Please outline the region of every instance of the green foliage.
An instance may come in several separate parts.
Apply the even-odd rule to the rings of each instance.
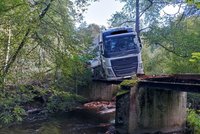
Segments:
[[[195,63],[200,63],[200,52],[193,52],[192,55],[191,59],[188,61]]]
[[[190,109],[194,109],[199,110],[200,108],[200,94],[194,93],[187,93],[187,102]]]
[[[15,106],[13,110],[13,116],[15,117],[16,121],[22,121],[22,117],[26,115],[26,111],[21,107],[19,106]]]
[[[22,99],[20,95],[13,92],[14,93],[1,93],[0,100],[0,110],[1,114],[0,115],[0,119],[1,123],[6,124],[8,124],[12,122],[17,122],[22,121],[22,118],[27,115],[24,109],[21,105],[22,102],[21,101]]]
[[[77,106],[79,105],[79,103],[84,101],[86,100],[82,97],[74,94],[69,93],[69,92],[54,90],[53,89],[51,95],[48,99],[47,104],[47,109],[50,113],[51,112],[66,111],[71,110]]]
[[[149,43],[153,45],[153,44],[157,44],[157,46],[162,46],[168,49],[168,51],[172,52],[178,56],[183,57],[183,58],[188,57],[194,52],[198,52],[200,48],[200,44],[199,43],[200,39],[199,38],[200,32],[199,28],[198,28],[200,24],[200,19],[198,18],[192,17],[179,22],[179,18],[178,17],[176,21],[173,21],[168,25],[162,27],[158,26],[152,27],[152,29],[144,35],[148,38]]]
[[[20,83],[18,84],[26,83],[32,81],[30,78],[36,74],[42,73],[47,76],[47,73],[56,74],[55,77],[57,77],[57,73],[62,67],[60,62],[67,62],[77,55],[82,55],[86,48],[85,46],[90,43],[91,39],[85,39],[89,36],[79,34],[79,31],[76,31],[75,23],[74,20],[77,20],[78,13],[77,15],[74,8],[73,2],[69,0],[38,0],[37,2],[31,1],[16,0],[10,1],[4,0],[0,2],[0,7],[4,7],[0,13],[1,18],[0,29],[0,44],[2,44],[0,47],[1,56],[0,59],[0,63],[3,67],[8,68],[8,72],[2,69],[0,73],[0,77],[6,77],[0,82],[9,83]],[[85,7],[87,2],[81,5]],[[2,11],[6,8],[6,12]],[[8,33],[11,31],[11,34]]]
[[[186,3],[190,5],[194,5],[198,8],[200,8],[200,2],[197,0],[186,0]]]
[[[145,74],[150,75],[165,74],[167,71],[168,67],[166,63],[167,62],[169,57],[165,56],[168,55],[169,55],[166,51],[161,48],[157,48],[152,46],[149,46],[146,44],[143,45],[142,56],[144,66]]]
[[[19,0],[0,0],[0,16],[1,20],[0,25],[0,63],[1,67],[0,74],[0,87],[1,85],[0,94],[0,121],[3,123],[8,123],[16,121],[21,121],[26,114],[25,110],[27,110],[26,105],[32,104],[38,98],[42,99],[44,108],[52,112],[61,110],[65,111],[73,108],[83,100],[81,97],[73,94],[78,92],[79,86],[86,85],[90,80],[90,72],[86,67],[86,62],[91,55],[86,54],[87,50],[92,42],[92,37],[95,36],[99,29],[98,25],[92,25],[78,30],[75,25],[75,21],[79,21],[81,14],[92,0],[76,0],[75,4],[70,0],[39,0],[35,1]],[[13,87],[7,87],[7,85],[17,85]],[[90,35],[90,31],[95,34]],[[81,7],[78,9],[74,8],[76,7]]]
[[[66,91],[67,90],[76,93],[78,92],[79,87],[87,85],[91,80],[91,71],[86,67],[86,63],[88,59],[87,56],[88,55],[77,56],[79,55],[75,55],[72,57],[63,57],[63,59],[57,59],[62,61],[59,61],[59,70],[57,70],[55,85],[57,87],[62,89]]]
[[[193,133],[196,134],[200,133],[200,115],[195,112],[195,111],[190,109],[189,111],[188,109],[187,121],[192,129],[193,129]]]
[[[37,86],[25,86],[21,85],[18,89],[12,90],[11,89],[4,91],[6,92],[1,92],[0,97],[0,122],[3,124],[7,124],[15,122],[19,122],[23,120],[23,118],[27,116],[26,110],[29,109],[26,104],[30,104],[28,106],[37,101],[36,98],[42,98],[44,102],[39,102],[44,104],[38,108],[44,109],[42,110],[47,110],[47,112],[51,112],[66,111],[74,109],[74,108],[82,103],[82,102],[86,100],[82,97],[62,90],[57,88],[45,89],[41,88]]]
[[[159,75],[160,74],[165,74],[184,73],[198,73],[200,72],[200,68],[198,64],[199,63],[192,63],[188,60],[191,59],[188,57],[186,58],[175,55],[174,54],[169,52],[164,49],[159,47],[151,51],[151,47],[145,48],[145,46],[144,45],[143,57],[143,61],[145,72],[145,74],[155,75],[155,74]]]
[[[0,122],[3,124],[7,124],[15,122],[21,122],[23,119],[27,114],[25,109],[27,109],[25,106],[26,103],[29,103],[33,101],[35,96],[39,96],[42,94],[36,94],[36,92],[34,92],[39,90],[35,90],[33,86],[29,86],[19,85],[21,86],[16,87],[18,86],[10,87],[6,87],[6,90],[0,92]]]
[[[200,68],[198,64],[196,63],[192,63],[192,65],[190,61],[189,63],[189,56],[188,58],[184,58],[173,55],[171,55],[169,60],[167,62],[168,67],[169,67],[167,71],[169,73],[198,73],[200,72]]]
[[[173,21],[168,25],[161,27],[163,26],[156,26],[146,33],[143,35],[146,37],[143,55],[145,71],[148,74],[160,74],[169,73],[167,74],[176,73],[199,73],[200,71],[199,63],[197,62],[198,58],[198,53],[200,50],[200,37],[199,39],[200,32],[198,27],[200,23],[199,17],[195,18],[191,17],[192,18],[185,19],[181,21],[180,22],[178,17],[177,19],[179,20],[173,22]],[[193,55],[193,58],[190,57],[190,55]],[[195,52],[198,52],[194,54],[191,54]],[[194,61],[195,59],[195,62],[191,62],[189,61]]]

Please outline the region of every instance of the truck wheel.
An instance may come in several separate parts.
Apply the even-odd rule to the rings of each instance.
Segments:
[[[93,79],[97,80],[100,79],[100,67],[97,67],[93,68]]]
[[[105,79],[105,74],[102,67],[100,66],[93,68],[93,79],[96,80],[100,80]]]

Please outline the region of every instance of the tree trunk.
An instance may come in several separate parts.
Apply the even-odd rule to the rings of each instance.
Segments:
[[[8,72],[11,66],[15,61],[19,53],[24,46],[26,40],[29,34],[31,29],[30,28],[28,29],[27,30],[23,38],[18,47],[13,56],[9,59],[6,67],[4,68],[3,77],[4,78]]]
[[[6,52],[5,56],[6,54],[5,60],[4,69],[3,70],[5,71],[8,65],[9,58],[10,56],[9,57],[10,53],[10,49],[11,39],[12,34],[11,36],[11,29],[9,26],[8,33],[8,40],[6,48]],[[3,82],[5,82],[5,78],[3,78]]]
[[[140,36],[140,18],[139,14],[140,16],[139,7],[139,0],[136,0],[136,15],[135,26],[135,30],[137,34],[137,36]]]

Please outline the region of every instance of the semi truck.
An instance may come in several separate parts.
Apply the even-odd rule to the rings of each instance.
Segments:
[[[93,53],[95,54],[95,58],[89,61],[90,67],[92,69],[93,77],[94,80],[105,80],[109,81],[116,80],[120,80],[128,78],[130,78],[134,75],[144,74],[143,69],[141,54],[141,51],[142,47],[140,39],[131,27],[119,27],[117,28],[112,28],[102,31],[94,41],[92,47]]]

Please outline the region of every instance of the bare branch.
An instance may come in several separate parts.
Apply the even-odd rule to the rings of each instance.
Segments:
[[[57,31],[60,31],[60,29],[58,29],[58,24],[52,21],[52,22],[44,20],[41,21],[41,22],[46,25],[51,25],[54,29],[53,30],[59,34],[59,35],[63,37],[63,35]],[[48,17],[49,17],[49,16],[48,15]],[[51,19],[51,18],[50,17],[50,19]]]
[[[31,54],[33,50],[35,50],[40,44],[39,43],[36,45],[32,48],[30,48],[32,49],[28,51],[26,55],[27,56]]]
[[[120,26],[126,23],[135,23],[135,21],[131,20],[127,20],[129,21],[125,21],[119,24],[118,26]]]
[[[147,29],[153,29],[150,27],[147,27],[140,29],[140,32]]]
[[[40,19],[42,19],[45,15],[49,9],[52,1],[54,0],[51,0],[42,11],[39,16]]]
[[[181,24],[179,23],[183,20],[185,13],[183,12],[180,18],[176,24],[176,25]]]
[[[57,51],[56,49],[49,44],[46,43],[42,38],[42,36],[41,38],[37,32],[35,32],[35,34],[40,43],[42,43],[42,44],[47,46],[52,49],[52,50]],[[42,46],[39,44],[42,48],[44,46]]]
[[[172,2],[159,1],[153,1],[153,4],[167,4],[165,5],[172,4],[181,4],[186,3],[184,1]]]
[[[141,17],[153,4],[153,0],[147,0],[151,3],[140,13],[139,17]]]
[[[58,11],[52,7],[49,9],[52,9],[53,12],[57,13],[61,16],[65,16],[66,15]]]

